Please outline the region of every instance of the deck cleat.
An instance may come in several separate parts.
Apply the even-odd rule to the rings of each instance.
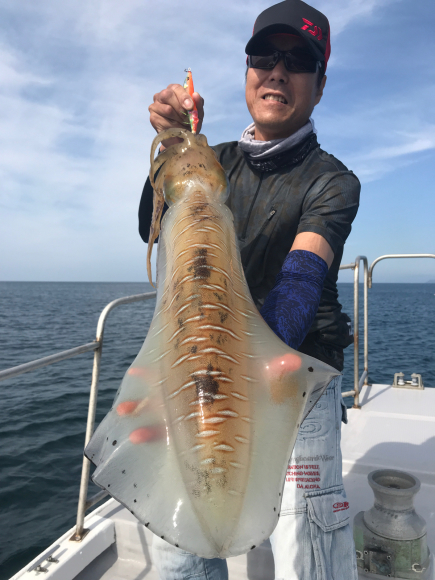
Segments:
[[[392,386],[397,388],[401,388],[416,389],[423,390],[424,388],[423,380],[421,374],[415,373],[411,373],[411,381],[404,380],[404,374],[401,372],[394,374],[394,378]]]

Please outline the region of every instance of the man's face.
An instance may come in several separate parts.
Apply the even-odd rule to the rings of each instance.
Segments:
[[[308,120],[315,106],[321,99],[326,78],[324,77],[319,88],[317,81],[319,72],[311,73],[302,73],[288,72],[282,58],[272,70],[268,70],[249,68],[247,72],[246,87],[246,100],[249,111],[255,123],[255,139],[266,141],[288,137],[302,127]],[[277,49],[283,51],[289,50],[296,46],[305,46],[304,40],[296,36],[276,34],[268,37],[267,41]]]

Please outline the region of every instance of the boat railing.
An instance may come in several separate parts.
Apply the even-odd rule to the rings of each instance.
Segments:
[[[94,356],[86,430],[84,447],[86,447],[93,433],[95,420],[101,359],[105,326],[108,315],[116,307],[150,299],[156,297],[156,292],[150,292],[117,299],[109,303],[102,311],[97,324],[96,339],[92,342],[17,366],[0,371],[0,381],[15,377],[21,374],[41,368],[79,355],[94,350]],[[69,540],[74,541],[81,541],[85,536],[88,530],[84,530],[84,518],[87,510],[108,495],[107,491],[103,490],[88,498],[88,491],[89,477],[91,464],[87,458],[83,457],[82,470],[75,532]]]
[[[368,288],[372,288],[372,280],[373,270],[376,264],[382,260],[389,259],[415,258],[435,258],[435,254],[426,253],[428,254],[390,254],[381,256],[375,259],[372,263],[369,269],[368,278]]]
[[[340,270],[350,269],[354,270],[354,318],[353,322],[354,350],[354,389],[343,393],[343,397],[354,396],[354,408],[360,408],[359,395],[363,385],[367,384],[368,378],[368,270],[368,262],[366,256],[357,256],[354,263],[340,266]],[[362,260],[363,264],[363,301],[364,323],[364,369],[360,377],[359,375],[359,282],[360,264]]]
[[[360,403],[359,398],[362,387],[368,384],[368,289],[372,288],[373,270],[377,263],[385,259],[435,258],[435,254],[391,254],[380,256],[373,261],[369,268],[366,256],[357,256],[354,263],[344,265],[340,266],[340,270],[350,269],[354,270],[354,389],[342,393],[343,397],[354,396],[354,402],[353,408],[360,409]],[[361,260],[363,263],[364,271],[363,280],[364,344],[364,369],[360,377],[359,374],[359,290],[359,272]]]

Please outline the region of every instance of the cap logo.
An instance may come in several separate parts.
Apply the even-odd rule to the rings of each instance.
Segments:
[[[312,35],[318,38],[317,39],[317,40],[321,41],[323,37],[321,28],[315,25],[311,22],[308,20],[304,18],[302,18],[305,24],[301,28],[301,30],[307,31]],[[310,29],[311,26],[314,26],[314,29]]]

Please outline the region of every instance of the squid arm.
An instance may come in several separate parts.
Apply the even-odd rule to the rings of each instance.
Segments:
[[[159,135],[154,139],[150,155],[150,167],[149,178],[154,191],[153,196],[153,211],[150,229],[147,254],[147,272],[150,284],[154,287],[152,280],[151,261],[152,251],[155,241],[159,235],[160,231],[160,223],[165,201],[163,191],[161,187],[156,187],[155,178],[157,172],[164,163],[177,155],[178,150],[170,147],[166,149],[155,159],[156,150],[163,140],[175,137],[185,139],[187,133],[183,130],[178,128],[170,129]],[[187,143],[188,147],[192,144]]]

